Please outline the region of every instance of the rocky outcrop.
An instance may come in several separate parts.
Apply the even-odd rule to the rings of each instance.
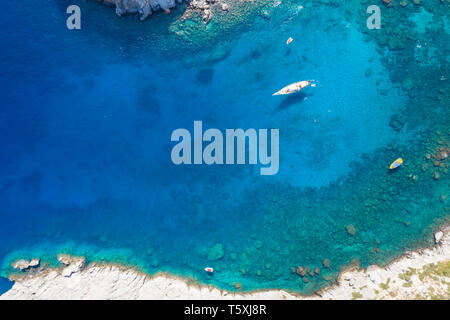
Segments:
[[[155,11],[163,10],[167,13],[169,13],[171,9],[175,7],[177,2],[182,4],[183,0],[96,0],[102,2],[108,5],[115,6],[117,16],[121,16],[129,13],[132,14],[139,14],[141,20],[145,19]]]
[[[29,261],[24,259],[20,259],[12,263],[12,267],[15,269],[23,271],[28,269],[37,267],[40,263],[40,259],[33,259]]]
[[[68,256],[70,258],[67,258],[67,256],[62,259],[58,255],[58,259],[63,265],[67,266],[62,270],[62,276],[66,277],[70,277],[72,274],[80,272],[85,266],[85,258],[81,257],[77,258]]]
[[[162,10],[166,13],[170,13],[170,10],[178,4],[183,3],[183,0],[96,0],[110,6],[114,6],[118,17],[127,14],[139,14],[140,19],[144,20],[151,15],[154,11]],[[224,11],[229,11],[229,5],[225,0],[220,1],[218,0],[189,0],[188,10],[191,11],[197,12],[201,15],[204,22],[206,23],[211,19],[212,15],[211,7],[215,4],[220,5],[220,8]]]

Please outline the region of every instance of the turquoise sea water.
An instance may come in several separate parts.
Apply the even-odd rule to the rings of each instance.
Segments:
[[[286,1],[283,5],[261,7],[243,24],[220,30],[214,21],[189,35],[189,42],[170,33],[184,9],[179,7],[171,16],[157,15],[142,23],[130,16],[118,20],[113,11],[92,1],[74,1],[82,7],[82,31],[68,31],[65,26],[65,10],[71,1],[31,1],[26,8],[9,2],[1,14],[1,44],[0,139],[0,201],[1,205],[0,250],[4,276],[11,272],[10,262],[18,258],[40,257],[44,263],[56,264],[55,253],[64,252],[85,256],[90,260],[102,260],[135,265],[150,273],[166,271],[232,290],[237,283],[244,290],[283,288],[307,294],[333,282],[340,268],[355,260],[362,264],[385,263],[408,250],[431,243],[433,227],[445,222],[449,214],[448,161],[440,153],[449,152],[448,65],[448,17],[439,5],[434,8],[433,28],[417,24],[428,17],[430,8],[383,8],[383,30],[365,31],[366,7],[357,1],[302,3]],[[204,128],[280,128],[280,170],[276,176],[259,176],[259,167],[249,165],[231,166],[174,166],[170,159],[172,131],[180,127],[193,130],[193,121],[202,119]],[[271,95],[289,83],[314,78],[318,86],[285,98]],[[308,275],[308,284],[290,269],[300,266],[320,269],[320,275]],[[406,163],[394,172],[389,172],[388,165],[401,155]],[[214,276],[206,275],[203,270],[207,265],[215,268]],[[357,230],[354,236],[346,231],[350,224]],[[329,259],[331,267],[323,267],[323,259]],[[291,36],[295,40],[287,47],[286,40]]]

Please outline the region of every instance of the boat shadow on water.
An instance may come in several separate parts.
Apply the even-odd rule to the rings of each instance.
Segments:
[[[277,106],[277,110],[284,110],[289,108],[293,106],[294,105],[303,103],[307,99],[312,96],[314,96],[312,94],[308,94],[304,92],[298,92],[300,93],[295,93],[286,97],[286,98],[282,100],[280,104]]]

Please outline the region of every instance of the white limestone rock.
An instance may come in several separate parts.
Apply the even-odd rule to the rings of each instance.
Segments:
[[[71,256],[67,254],[58,254],[57,256],[57,260],[62,264],[66,266],[70,265],[72,261],[72,260]]]
[[[85,265],[85,258],[73,258],[73,256],[70,260],[70,264],[62,270],[62,276],[66,277],[70,277],[73,275],[72,274],[80,272],[84,267]]]
[[[442,238],[444,234],[442,231],[439,231],[435,233],[434,236],[435,243],[438,244]]]
[[[24,259],[21,259],[12,263],[12,267],[15,269],[21,270],[21,271],[25,270],[39,266],[40,262],[40,259],[33,259],[29,261]]]

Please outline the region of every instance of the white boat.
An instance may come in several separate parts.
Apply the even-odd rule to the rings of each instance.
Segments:
[[[212,274],[214,271],[215,270],[211,267],[206,267],[204,270],[208,273]]]
[[[285,87],[279,91],[273,94],[273,96],[278,95],[284,95],[291,94],[297,92],[298,92],[302,89],[310,85],[313,80],[305,80],[307,81],[302,81],[291,84]]]

